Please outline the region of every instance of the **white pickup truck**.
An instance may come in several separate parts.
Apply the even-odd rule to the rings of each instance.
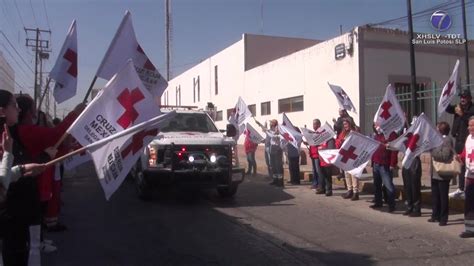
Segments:
[[[152,194],[152,189],[157,186],[166,187],[173,185],[192,190],[216,188],[219,195],[223,197],[230,197],[234,196],[240,183],[244,180],[245,170],[235,164],[234,152],[235,142],[232,137],[236,134],[228,129],[226,136],[218,130],[213,121],[205,111],[191,110],[176,110],[177,114],[162,128],[157,136],[144,151],[136,165],[130,173],[135,180],[139,198],[150,201]]]

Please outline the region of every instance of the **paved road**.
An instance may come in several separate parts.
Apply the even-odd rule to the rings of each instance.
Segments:
[[[53,239],[59,247],[58,252],[43,256],[43,265],[322,265],[412,265],[472,265],[474,258],[474,240],[464,240],[457,237],[462,228],[462,214],[452,215],[448,226],[440,227],[426,222],[429,216],[428,209],[421,218],[408,218],[401,215],[401,210],[394,214],[368,209],[370,196],[363,196],[359,202],[350,202],[337,196],[329,197],[316,195],[306,186],[289,186],[283,190],[266,184],[265,178],[260,176],[248,179],[241,186],[235,200],[221,200],[213,191],[202,194],[192,202],[175,192],[160,196],[151,202],[143,202],[137,199],[132,182],[126,181],[109,202],[105,201],[103,193],[90,167],[82,167],[77,176],[65,181],[63,215],[62,220],[71,229],[62,233],[50,233],[47,237]],[[343,189],[335,192],[341,194]]]

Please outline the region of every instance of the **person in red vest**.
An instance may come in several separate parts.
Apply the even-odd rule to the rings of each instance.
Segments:
[[[255,154],[258,144],[253,142],[250,137],[250,131],[246,129],[244,132],[245,136],[244,147],[247,158],[248,165],[248,169],[246,173],[248,175],[252,174],[255,175],[257,174],[257,166],[255,158]]]
[[[318,152],[318,146],[310,145],[309,148],[309,154],[311,159],[312,165],[312,170],[313,178],[311,188],[312,189],[318,194],[324,194],[320,192],[324,190],[325,189],[320,188],[319,190],[318,188],[319,178],[319,174],[320,160]],[[314,131],[318,130],[321,126],[321,123],[319,119],[314,119],[313,122],[313,129]],[[304,142],[305,145],[308,145],[308,142]]]
[[[383,207],[382,194],[382,185],[385,187],[387,195],[387,202],[389,206],[388,211],[389,213],[395,211],[395,187],[393,183],[393,169],[396,169],[398,158],[398,151],[391,151],[386,148],[385,144],[396,139],[397,135],[394,131],[386,139],[379,126],[375,124],[373,126],[374,133],[373,138],[379,142],[382,143],[374,153],[371,159],[372,163],[374,183],[375,190],[374,197],[375,195],[374,204],[369,207],[375,209]]]

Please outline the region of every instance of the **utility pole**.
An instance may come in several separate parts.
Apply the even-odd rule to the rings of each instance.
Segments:
[[[411,117],[415,116],[417,114],[416,111],[416,97],[417,99],[416,90],[416,75],[415,58],[415,54],[413,40],[414,39],[413,28],[412,14],[411,7],[411,0],[407,0],[407,9],[409,34],[410,56],[411,79]]]
[[[464,45],[465,51],[465,55],[466,75],[466,84],[469,85],[470,83],[469,63],[469,59],[468,42],[467,30],[466,21],[466,15],[465,4],[465,0],[462,0],[462,12],[463,26],[463,30],[465,42]],[[470,89],[469,86],[468,89]]]
[[[51,30],[42,30],[38,28],[35,29],[31,28],[24,28],[26,35],[27,35],[26,44],[27,47],[32,47],[32,49],[35,53],[35,58],[34,95],[34,100],[35,106],[37,106],[37,102],[40,96],[41,90],[41,78],[42,80],[41,72],[38,71],[38,68],[42,61],[42,59],[46,59],[49,58],[49,40],[45,40],[40,38],[40,33],[47,33],[51,34]],[[29,31],[35,33],[35,38],[33,39],[28,38]]]
[[[170,5],[169,0],[165,0],[165,5],[166,13],[165,17],[166,33],[166,78],[168,82],[170,79],[170,55],[171,29],[170,16],[171,18],[170,11]]]

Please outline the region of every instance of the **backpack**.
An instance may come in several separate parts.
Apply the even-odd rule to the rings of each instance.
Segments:
[[[437,162],[447,163],[451,162],[454,156],[453,143],[451,139],[451,138],[447,137],[444,137],[442,145],[432,150],[431,155],[434,161]]]

